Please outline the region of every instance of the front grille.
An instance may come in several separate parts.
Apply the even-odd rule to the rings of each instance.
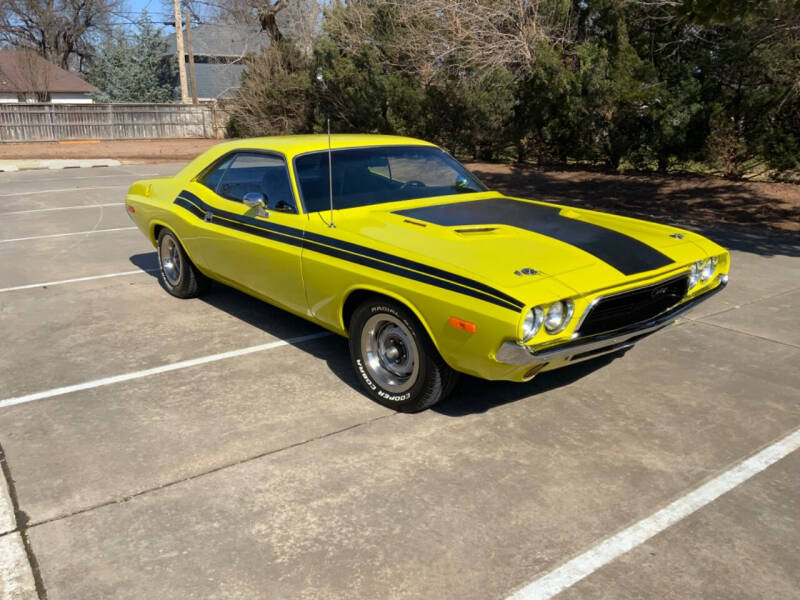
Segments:
[[[581,336],[585,336],[608,332],[651,319],[664,312],[677,303],[685,296],[688,288],[688,277],[681,277],[656,284],[600,299],[590,310],[576,332]]]

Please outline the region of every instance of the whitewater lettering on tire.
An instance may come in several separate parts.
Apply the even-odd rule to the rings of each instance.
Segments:
[[[410,398],[411,394],[410,392],[400,395],[392,395],[388,394],[382,390],[378,389],[380,390],[376,390],[378,395],[381,397],[391,401],[398,402],[406,400]]]
[[[407,400],[411,397],[411,393],[409,392],[399,395],[392,395],[379,388],[371,379],[368,375],[364,367],[361,359],[356,359],[357,367],[362,378],[369,388],[383,398],[390,401],[399,402]]]
[[[363,366],[361,359],[356,359],[358,369],[363,379],[369,388],[374,391],[378,391],[376,386],[369,377],[366,371]]]

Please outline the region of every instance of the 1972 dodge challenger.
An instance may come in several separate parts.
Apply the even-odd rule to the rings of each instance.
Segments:
[[[137,181],[129,190],[125,204],[132,219],[158,250],[163,286],[177,298],[200,296],[214,279],[348,337],[352,364],[364,389],[376,401],[399,411],[419,411],[432,405],[452,391],[458,371],[490,380],[528,381],[539,373],[630,347],[636,341],[660,329],[727,285],[730,255],[722,247],[697,234],[677,228],[609,214],[510,197],[489,190],[459,162],[435,145],[412,138],[368,135],[262,137],[219,144],[199,156],[173,177]]]

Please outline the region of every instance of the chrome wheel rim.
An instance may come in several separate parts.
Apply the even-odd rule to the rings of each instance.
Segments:
[[[159,250],[160,260],[163,274],[168,283],[173,286],[177,285],[180,280],[182,269],[182,261],[180,252],[176,242],[171,236],[167,235],[162,238]]]
[[[411,388],[416,381],[419,368],[418,349],[413,336],[407,326],[399,319],[389,314],[384,313],[371,316],[363,328],[361,338],[361,352],[368,372],[382,388],[393,393],[402,393]]]

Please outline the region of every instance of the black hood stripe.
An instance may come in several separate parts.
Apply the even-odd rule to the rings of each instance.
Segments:
[[[489,199],[438,205],[400,211],[394,213],[421,221],[446,226],[506,225],[523,229],[553,238],[572,245],[593,255],[626,275],[631,275],[660,268],[672,264],[673,260],[657,250],[629,236],[601,226],[562,216],[560,208],[540,205],[506,198]]]
[[[493,288],[466,278],[419,263],[325,236],[309,233],[302,230],[264,221],[212,207],[193,194],[184,189],[174,203],[202,219],[210,218],[211,223],[280,242],[300,247],[418,281],[473,297],[517,312],[523,308],[523,303]]]

